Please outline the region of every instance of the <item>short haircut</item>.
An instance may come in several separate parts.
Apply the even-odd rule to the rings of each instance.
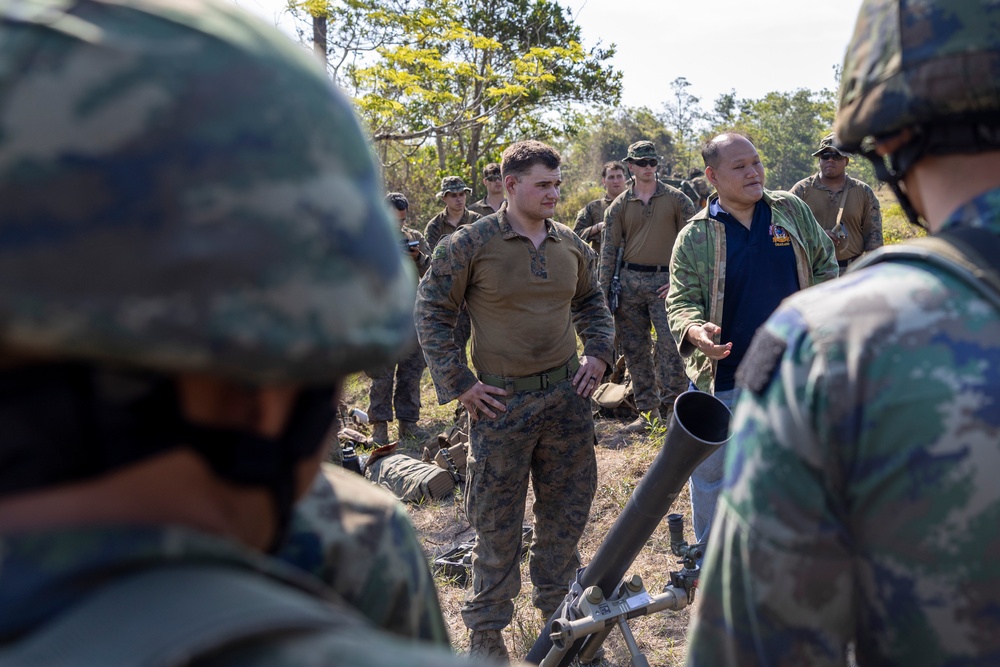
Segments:
[[[608,171],[616,169],[622,171],[623,175],[628,173],[625,166],[623,162],[616,160],[605,162],[602,168],[601,175],[602,179],[606,178]]]
[[[483,169],[483,176],[484,178],[492,176],[500,176],[501,172],[501,168],[499,164],[494,162],[490,162]]]
[[[719,154],[721,146],[731,141],[733,137],[741,137],[753,143],[752,139],[745,133],[733,130],[729,130],[718,134],[707,141],[703,146],[701,152],[705,166],[710,166],[714,168],[718,167]]]
[[[389,192],[385,198],[385,202],[400,211],[404,211],[408,209],[409,205],[408,201],[404,194],[397,192]]]
[[[504,150],[501,160],[501,172],[503,177],[510,175],[517,177],[524,175],[536,164],[541,164],[550,169],[560,168],[561,162],[561,157],[557,150],[547,144],[534,140],[528,140],[511,144]]]

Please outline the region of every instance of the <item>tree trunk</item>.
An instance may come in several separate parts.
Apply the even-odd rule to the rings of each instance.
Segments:
[[[313,51],[325,68],[327,63],[327,17],[315,15],[312,17],[313,35]]]

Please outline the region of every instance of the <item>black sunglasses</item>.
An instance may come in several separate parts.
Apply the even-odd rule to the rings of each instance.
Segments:
[[[655,159],[641,159],[637,160],[632,160],[633,164],[639,167],[648,167],[646,166],[655,167],[658,165],[658,161]]]
[[[819,156],[819,160],[832,160],[837,161],[846,157],[837,153],[824,153]]]

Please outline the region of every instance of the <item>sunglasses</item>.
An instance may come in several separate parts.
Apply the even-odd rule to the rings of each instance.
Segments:
[[[845,156],[835,153],[824,153],[819,156],[819,160],[829,160],[838,161],[845,158]]]
[[[500,181],[501,177],[498,175],[494,175],[490,176],[486,176],[485,179],[486,181],[493,182]]]
[[[632,160],[632,164],[639,167],[655,167],[658,165],[658,161],[655,159],[641,159],[637,160]]]

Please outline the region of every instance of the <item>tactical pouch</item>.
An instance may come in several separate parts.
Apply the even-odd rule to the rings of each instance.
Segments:
[[[422,462],[404,454],[392,454],[368,463],[365,475],[374,483],[385,488],[402,501],[418,503],[427,500],[435,500],[443,498],[453,491],[456,482],[448,471],[435,465]]]
[[[593,393],[592,400],[596,411],[602,416],[613,418],[627,418],[638,414],[634,401],[634,393],[631,380],[627,378],[624,384],[618,384],[609,382],[601,384]]]

